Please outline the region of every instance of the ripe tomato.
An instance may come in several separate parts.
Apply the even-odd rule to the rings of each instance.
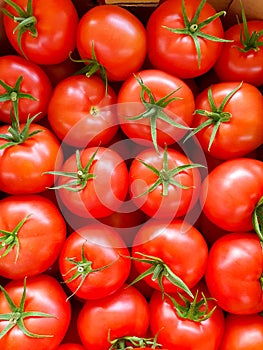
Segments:
[[[248,350],[246,349],[260,350],[262,349],[263,339],[263,320],[262,315],[258,314],[246,315],[241,315],[227,314],[225,322],[225,329],[221,344],[219,349],[222,350]]]
[[[255,233],[239,232],[234,232],[223,236],[216,241],[212,246],[209,252],[207,268],[205,275],[206,283],[212,297],[216,299],[218,305],[226,311],[235,314],[250,314],[257,313],[263,310],[262,271],[263,273],[263,255],[262,246],[259,238]]]
[[[193,119],[193,114],[195,106],[193,93],[187,84],[177,77],[160,70],[154,69],[147,69],[137,72],[135,76],[132,76],[125,80],[118,93],[118,114],[120,126],[126,135],[135,142],[148,145],[154,143],[155,148],[157,148],[157,144],[161,146],[173,144],[177,141],[181,140],[186,133],[187,128],[191,126]]]
[[[85,350],[85,349],[81,344],[75,343],[64,343],[60,345],[59,344],[58,348],[55,349],[57,350]]]
[[[263,20],[250,20],[242,23],[244,25],[236,24],[225,30],[225,38],[234,41],[230,43],[224,43],[221,53],[213,68],[221,81],[243,81],[256,86],[259,86],[263,84],[263,50],[262,46],[263,38],[262,32],[263,24]]]
[[[36,275],[46,271],[55,262],[59,255],[66,236],[66,224],[62,215],[54,203],[42,196],[38,195],[15,195],[13,196],[7,196],[0,200],[0,274],[10,279],[19,279],[28,276]]]
[[[22,123],[17,129],[18,135],[14,137],[10,134],[9,125],[2,125],[0,128],[0,190],[9,194],[31,194],[43,192],[48,187],[52,186],[54,182],[54,176],[49,174],[43,174],[44,172],[54,170],[55,166],[61,164],[63,159],[63,155],[60,144],[55,135],[51,130],[39,124],[35,123],[27,124]],[[5,139],[6,136],[11,137],[10,144],[8,139]],[[40,132],[36,133],[39,129]]]
[[[139,337],[145,337],[149,324],[149,307],[147,302],[143,295],[135,288],[131,286],[124,285],[114,293],[104,298],[96,300],[87,300],[84,304],[80,312],[78,319],[78,329],[82,343],[88,350],[107,350],[110,348],[110,344],[109,340],[125,336],[129,336],[132,334]]]
[[[175,217],[185,216],[187,212],[193,208],[197,201],[200,193],[201,183],[201,177],[197,167],[200,165],[192,163],[188,157],[181,152],[171,148],[169,150],[165,149],[158,153],[152,148],[148,148],[138,154],[136,158],[132,161],[129,171],[129,186],[130,196],[136,206],[144,212],[150,217],[172,220]]]
[[[97,146],[99,143],[102,147],[111,140],[118,130],[118,125],[116,113],[114,106],[117,99],[115,92],[111,87],[108,87],[108,93],[105,95],[105,87],[101,78],[97,76],[92,76],[88,78],[84,75],[75,75],[64,79],[56,86],[49,102],[48,111],[48,120],[52,129],[59,139],[68,144],[75,147]]]
[[[142,276],[148,272],[144,279],[149,285],[158,290],[163,288],[166,293],[181,291],[184,287],[181,284],[176,282],[174,275],[181,279],[188,289],[193,287],[201,280],[204,275],[206,267],[208,255],[208,250],[207,245],[202,235],[197,229],[181,219],[175,219],[169,223],[165,220],[151,220],[145,223],[139,230],[133,242],[132,251],[133,262],[137,270]],[[192,254],[195,250],[199,254]]]
[[[20,56],[16,55],[5,55],[0,57],[0,120],[11,125],[10,112],[12,111],[18,115],[21,123],[26,122],[29,116],[37,115],[34,121],[37,121],[46,115],[49,101],[52,91],[52,85],[46,73],[36,64],[27,60]]]
[[[191,135],[195,134],[202,147],[205,152],[218,159],[227,159],[240,157],[245,155],[259,147],[263,142],[263,121],[262,117],[263,101],[263,97],[259,89],[252,85],[247,83],[233,82],[221,82],[212,85],[204,90],[196,97],[195,101],[196,111],[192,126],[195,129],[189,133]]]
[[[54,278],[49,275],[40,275],[29,277],[23,280],[12,280],[5,285],[5,293],[1,285],[0,298],[0,343],[1,349],[16,350],[28,350],[32,349],[47,350],[55,350],[62,340],[67,330],[70,321],[71,309],[70,303],[66,301],[66,295],[60,283]],[[11,300],[7,299],[7,293]]]
[[[194,299],[187,297],[186,300],[180,298],[179,294],[172,294],[169,296],[162,296],[162,293],[155,291],[152,296],[150,302],[150,327],[153,334],[158,334],[157,340],[164,347],[170,350],[178,349],[213,350],[218,349],[221,340],[224,332],[224,315],[222,309],[216,305],[216,301],[210,298],[205,285],[200,284],[192,290],[196,298]],[[200,293],[204,292],[204,296]]]
[[[211,69],[215,63],[221,51],[224,34],[223,26],[219,17],[223,12],[217,14],[214,8],[207,1],[191,0],[178,1],[170,0],[161,3],[151,15],[147,23],[148,55],[150,61],[154,68],[163,70],[181,78],[192,78],[202,75]],[[215,19],[208,23],[204,22],[210,17]],[[219,40],[210,40],[209,36],[217,37]]]
[[[224,230],[229,231],[250,231],[255,228],[252,221],[255,210],[263,194],[263,163],[257,159],[249,158],[237,158],[223,162],[214,168],[208,175],[203,182],[203,188],[201,192],[201,201],[204,213],[210,221]]]
[[[16,51],[30,60],[38,64],[53,64],[65,61],[70,52],[74,50],[76,43],[76,37],[77,27],[79,20],[77,12],[71,0],[40,0],[36,1],[26,0],[13,0],[12,3],[8,2],[5,7],[5,11],[7,11],[13,16],[19,18],[18,24],[16,19],[11,18],[7,15],[4,16],[4,26],[8,39]]]
[[[129,252],[124,242],[115,230],[99,223],[95,223],[79,229],[69,235],[61,250],[59,260],[60,271],[64,281],[73,294],[83,299],[95,299],[102,298],[114,292],[123,285],[129,275],[131,263],[130,259],[124,256],[129,256]]]
[[[100,5],[92,8],[85,13],[81,18],[79,22],[77,34],[77,49],[81,57],[88,66],[91,62],[91,67],[94,73],[94,67],[101,69],[106,71],[107,80],[112,81],[121,81],[126,79],[133,73],[139,70],[144,62],[146,55],[147,48],[146,41],[146,31],[143,25],[138,18],[125,8],[114,5]]]
[[[126,164],[119,154],[109,148],[101,147],[87,147],[80,152],[76,151],[76,153],[68,157],[58,172],[58,184],[54,188],[57,192],[59,198],[69,211],[75,215],[86,218],[100,218],[111,214],[121,206],[126,197],[128,189],[128,172]]]

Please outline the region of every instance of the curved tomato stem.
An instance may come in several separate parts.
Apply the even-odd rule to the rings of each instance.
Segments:
[[[127,117],[128,120],[132,120],[149,119],[150,123],[151,135],[152,140],[156,151],[159,152],[158,148],[157,139],[157,129],[156,131],[157,126],[156,124],[158,119],[162,120],[167,123],[177,128],[188,130],[192,129],[187,126],[180,124],[176,122],[167,115],[163,110],[166,107],[172,102],[182,99],[176,96],[170,97],[175,94],[181,87],[177,89],[172,91],[160,99],[156,100],[152,92],[144,83],[141,77],[137,77],[134,73],[134,77],[137,81],[141,88],[140,95],[141,101],[145,108],[144,112],[138,115],[131,117]]]
[[[158,334],[154,337],[148,338],[143,338],[135,336],[125,336],[113,339],[112,341],[110,338],[110,331],[109,329],[108,336],[108,340],[111,345],[112,346],[108,349],[111,350],[125,350],[137,348],[149,347],[152,349],[156,349],[162,346],[162,345],[157,342],[157,338]]]
[[[19,5],[18,5],[11,0],[4,0],[6,4],[10,6],[17,12],[17,16],[13,15],[7,10],[4,8],[2,9],[3,13],[13,20],[14,22],[18,23],[18,24],[13,31],[13,35],[17,30],[18,34],[18,38],[17,36],[18,44],[19,48],[24,57],[27,58],[23,50],[22,45],[22,37],[25,32],[29,31],[33,37],[37,37],[38,33],[36,27],[37,20],[35,16],[33,15],[32,0],[28,0],[27,4],[27,8],[25,12]]]
[[[45,313],[37,311],[25,311],[26,291],[26,276],[24,282],[23,292],[21,298],[19,306],[15,304],[6,291],[3,286],[0,285],[0,290],[4,295],[9,306],[11,311],[10,313],[4,313],[0,314],[0,320],[8,321],[7,326],[1,330],[0,335],[0,339],[4,337],[10,330],[17,326],[26,336],[34,338],[46,338],[53,337],[53,335],[36,334],[29,331],[25,326],[24,319],[29,318],[41,317],[46,318],[55,318],[52,314]]]
[[[252,219],[252,221],[254,229],[258,236],[260,240],[263,249],[263,197],[261,197],[256,206],[253,212]]]
[[[202,32],[202,29],[215,20],[221,16],[227,13],[223,11],[218,12],[212,16],[208,17],[207,19],[202,22],[198,22],[200,14],[207,0],[202,0],[199,5],[192,19],[189,21],[186,11],[185,1],[182,0],[182,11],[184,22],[185,28],[171,28],[163,25],[162,27],[166,29],[175,34],[187,35],[191,37],[194,43],[196,49],[198,60],[198,66],[200,69],[201,61],[201,49],[199,39],[200,38],[216,42],[232,42],[232,40],[228,40],[223,38],[219,38],[215,36]]]

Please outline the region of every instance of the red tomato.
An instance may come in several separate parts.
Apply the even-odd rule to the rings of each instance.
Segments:
[[[203,189],[201,192],[201,200],[204,213],[210,221],[222,229],[228,231],[250,231],[255,228],[252,221],[253,215],[260,199],[263,195],[263,163],[257,159],[247,158],[238,158],[226,161],[215,167],[207,176],[203,183]]]
[[[175,217],[179,217],[185,215],[189,210],[193,208],[197,201],[200,193],[201,183],[201,179],[200,174],[197,168],[199,165],[191,162],[186,155],[174,149],[163,150],[158,153],[151,147],[138,154],[136,158],[132,161],[129,172],[129,185],[130,195],[136,206],[144,212],[150,217],[172,220]]]
[[[46,115],[48,105],[52,92],[52,85],[46,73],[37,65],[17,55],[5,55],[0,57],[0,120],[11,125],[10,112],[13,111],[13,112],[17,111],[17,114],[21,123],[26,122],[29,116],[32,117],[36,114],[35,122]],[[7,100],[1,101],[5,95],[7,95]]]
[[[65,344],[61,344],[58,348],[55,349],[58,350],[85,350],[85,349],[81,344],[73,343],[63,343]]]
[[[197,96],[195,101],[196,111],[192,126],[195,129],[190,134],[195,134],[204,151],[214,157],[222,160],[243,156],[254,150],[263,143],[263,121],[262,117],[263,103],[263,97],[260,91],[254,86],[248,83],[226,82],[216,83],[204,90]]]
[[[193,119],[193,114],[195,106],[194,101],[194,96],[187,84],[177,77],[156,69],[148,69],[137,72],[134,76],[129,77],[122,85],[118,93],[118,114],[120,126],[126,135],[135,142],[148,145],[152,143],[164,146],[164,144],[173,144],[181,139],[186,134],[187,128],[191,126]]]
[[[129,11],[121,6],[111,5],[100,5],[92,8],[85,13],[80,20],[78,27],[77,38],[77,48],[81,57],[87,65],[94,59],[92,52],[92,46],[93,46],[96,59],[94,60],[106,70],[107,79],[110,81],[121,81],[126,79],[133,73],[140,69],[145,60],[147,48],[146,41],[146,31],[143,25],[138,18]]]
[[[70,303],[66,301],[66,295],[60,283],[54,278],[50,276],[41,274],[36,276],[30,277],[25,280],[13,280],[5,285],[5,290],[11,300],[8,300],[2,288],[0,294],[0,333],[9,326],[9,330],[5,334],[1,334],[0,341],[1,349],[16,350],[20,349],[27,350],[35,349],[42,350],[55,350],[62,340],[67,330],[70,321],[71,309]]]
[[[199,76],[205,73],[211,69],[215,63],[220,53],[222,46],[222,42],[210,40],[206,35],[216,37],[221,39],[225,36],[222,24],[219,17],[209,23],[204,23],[208,18],[216,15],[216,11],[208,2],[196,0],[191,0],[179,1],[169,0],[161,3],[151,15],[147,23],[148,55],[150,62],[155,68],[163,70],[178,77],[185,78],[191,78]],[[183,6],[185,6],[185,13],[183,13]]]
[[[77,152],[66,159],[61,169],[62,172],[58,179],[58,187],[53,188],[58,190],[56,191],[63,204],[75,215],[86,218],[98,218],[110,215],[120,207],[125,199],[128,189],[128,171],[125,163],[118,153],[108,148],[102,147],[89,147],[79,152]]]
[[[18,22],[7,15],[4,16],[4,26],[8,39],[16,51],[37,64],[53,64],[65,61],[70,52],[74,50],[76,43],[76,37],[77,27],[79,20],[77,12],[71,0],[40,0],[36,1],[22,0],[13,0],[15,7],[10,4],[6,4],[5,9],[13,16],[20,18],[19,25],[23,27],[17,28]],[[18,38],[21,34],[21,40]],[[16,7],[20,8],[19,12]],[[25,21],[22,26],[23,19]]]
[[[132,334],[139,337],[145,337],[149,324],[149,307],[143,295],[135,288],[131,286],[124,285],[113,294],[104,298],[97,300],[90,300],[86,301],[79,315],[78,322],[78,329],[82,343],[88,350],[108,350],[110,346],[109,339],[114,339]]]
[[[36,275],[45,271],[53,265],[59,255],[66,236],[66,224],[62,215],[54,203],[46,198],[39,195],[15,195],[13,196],[7,196],[0,201],[0,274],[10,279],[19,279],[28,276]]]
[[[149,285],[158,290],[161,290],[160,281],[161,279],[164,291],[168,293],[182,290],[182,286],[175,281],[174,274],[181,279],[188,288],[192,288],[201,280],[204,275],[206,267],[208,255],[208,250],[207,245],[202,235],[197,229],[181,219],[176,219],[169,223],[165,220],[151,220],[145,223],[138,232],[134,240],[132,250],[133,263],[138,272],[142,274],[149,270],[152,272],[143,278]],[[193,252],[198,252],[198,254],[193,254]]]
[[[191,349],[200,350],[214,350],[218,348],[224,332],[224,315],[222,309],[219,308],[213,299],[208,299],[210,297],[207,292],[206,287],[202,285],[200,285],[192,290],[195,295],[198,292],[196,299],[187,298],[186,300],[181,299],[178,294],[172,294],[171,298],[167,296],[163,297],[161,293],[155,290],[150,301],[150,313],[151,317],[150,326],[153,334],[158,334],[157,340],[164,347],[170,350],[180,349],[181,350]],[[203,297],[201,293],[202,291],[208,300],[201,302]],[[212,312],[213,308],[216,309]],[[213,314],[209,315],[210,312]]]
[[[54,181],[54,176],[49,174],[42,174],[45,172],[54,170],[55,166],[62,163],[63,156],[60,144],[52,131],[45,127],[35,123],[31,123],[27,133],[23,132],[25,124],[20,124],[20,136],[16,138],[12,138],[14,143],[8,147],[4,148],[9,141],[1,137],[1,135],[6,135],[11,136],[9,129],[9,125],[4,125],[0,127],[0,155],[1,160],[0,165],[0,190],[10,194],[28,194],[39,193],[46,190],[46,188],[52,186]],[[34,134],[38,129],[41,132]]]
[[[221,81],[243,81],[258,86],[263,85],[263,50],[262,46],[263,40],[262,30],[263,26],[263,20],[250,20],[246,22],[246,31],[244,25],[236,24],[232,26],[225,31],[225,38],[234,41],[230,43],[224,43],[221,53],[216,63],[213,68]]]
[[[129,275],[131,263],[130,259],[126,257],[130,255],[128,249],[123,241],[116,231],[102,224],[95,223],[79,229],[69,235],[61,250],[59,260],[60,271],[64,281],[71,291],[75,295],[82,299],[97,299],[102,298],[113,293],[123,285]]]
[[[263,342],[263,320],[262,315],[257,314],[247,315],[241,315],[227,314],[225,324],[225,329],[222,341],[219,350],[247,350],[249,349],[254,350],[261,350]]]
[[[206,283],[212,297],[216,299],[219,306],[226,311],[231,313],[240,315],[257,313],[263,310],[263,293],[262,286],[263,256],[262,245],[257,235],[253,233],[236,232],[225,235],[217,240],[212,246],[209,252],[206,274],[205,272]]]
[[[115,92],[111,87],[108,87],[108,93],[105,95],[105,86],[102,79],[97,76],[92,76],[88,78],[84,75],[75,75],[64,79],[56,86],[49,102],[48,111],[48,120],[52,129],[60,140],[72,146],[77,147],[95,146],[99,145],[103,146],[111,140],[118,130],[118,123],[114,105],[117,99]]]

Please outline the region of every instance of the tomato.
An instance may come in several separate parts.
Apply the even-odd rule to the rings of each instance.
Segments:
[[[204,285],[201,284],[192,290],[196,299],[187,298],[186,300],[180,298],[179,294],[173,294],[163,297],[159,291],[155,291],[152,296],[150,302],[150,314],[151,316],[150,327],[153,334],[158,334],[158,342],[164,347],[170,350],[178,349],[183,350],[189,349],[202,350],[214,350],[218,348],[224,332],[224,316],[223,312],[213,299],[209,299],[210,297]],[[200,293],[204,292],[204,296]]]
[[[85,350],[85,349],[81,344],[73,343],[63,343],[65,344],[61,344],[58,348],[55,349],[58,350]]]
[[[186,215],[189,210],[192,209],[197,202],[201,187],[201,179],[200,174],[197,168],[200,165],[192,163],[190,159],[183,153],[171,148],[162,150],[158,153],[152,148],[148,148],[137,155],[137,156],[132,162],[129,171],[129,189],[131,198],[137,207],[139,208],[150,217],[172,220],[175,217],[180,217]]]
[[[208,174],[203,183],[203,188],[201,192],[201,201],[204,213],[211,222],[226,231],[250,231],[254,229],[252,219],[258,203],[263,195],[263,163],[257,159],[249,158],[237,158],[223,162],[217,166]]]
[[[147,302],[143,295],[135,288],[131,286],[124,285],[114,293],[104,298],[96,300],[87,300],[80,312],[78,320],[78,329],[82,343],[88,350],[108,350],[110,346],[109,340],[133,334],[134,336],[143,337],[145,336],[149,325],[149,307]]]
[[[79,229],[69,235],[61,250],[59,259],[60,271],[64,281],[72,292],[71,296],[75,295],[82,299],[99,299],[113,293],[123,285],[129,275],[131,262],[126,256],[129,256],[129,252],[124,242],[115,230],[108,227],[102,224],[95,223]]]
[[[37,115],[35,122],[45,116],[47,112],[48,103],[52,93],[52,85],[46,73],[37,65],[17,55],[5,55],[0,57],[0,121],[11,124],[10,113],[12,111],[18,115],[20,122],[26,122],[29,116]]]
[[[216,14],[214,7],[205,1],[193,0],[176,1],[172,0],[168,0],[161,3],[150,16],[146,26],[148,47],[147,51],[149,59],[153,67],[163,70],[171,74],[181,78],[192,78],[202,75],[211,69],[219,56],[224,39],[224,30],[219,16],[223,14],[223,12]],[[210,36],[217,37],[218,41],[210,40]],[[211,19],[206,23],[207,18]]]
[[[225,38],[234,41],[231,43],[224,43],[221,53],[213,68],[217,75],[221,81],[243,81],[258,86],[263,85],[263,51],[262,47],[263,37],[262,32],[263,24],[263,20],[249,20],[239,24],[233,25],[225,31]]]
[[[189,292],[189,288],[193,287],[203,278],[206,267],[208,255],[208,250],[207,245],[202,235],[197,229],[181,219],[176,219],[170,222],[163,220],[151,220],[145,223],[139,230],[133,242],[132,252],[133,262],[137,270],[148,284],[159,291],[163,289],[167,293],[180,291],[183,289]],[[181,280],[178,284],[176,281],[176,276]],[[199,252],[194,255],[193,252]]]
[[[4,16],[4,27],[9,41],[17,52],[30,60],[38,64],[54,64],[66,60],[70,52],[74,50],[76,43],[76,37],[77,27],[79,20],[77,12],[71,0],[59,0],[55,1],[49,0],[40,0],[36,1],[26,0],[14,0],[5,5],[5,10],[14,17],[19,17],[19,28],[17,28],[17,21],[7,15]]]
[[[80,147],[104,145],[109,142],[118,130],[118,124],[114,106],[117,99],[115,92],[111,87],[108,87],[108,93],[105,95],[105,87],[102,79],[97,76],[92,76],[88,78],[84,75],[75,75],[64,79],[56,86],[49,102],[48,111],[48,120],[52,129],[60,140],[74,147]]]
[[[0,345],[2,349],[17,350],[28,350],[34,348],[41,350],[47,349],[51,350],[55,350],[62,340],[67,330],[70,321],[71,309],[70,303],[66,301],[66,295],[60,283],[54,278],[49,275],[40,275],[29,277],[24,280],[13,280],[7,283],[4,288],[5,290],[1,286],[0,299]],[[6,292],[11,300],[7,299]]]
[[[240,315],[257,313],[263,310],[262,272],[263,266],[263,253],[261,243],[259,238],[255,233],[239,232],[234,232],[223,236],[216,241],[212,246],[209,252],[206,274],[205,272],[206,283],[212,297],[216,299],[218,305],[226,311],[231,313]]]
[[[95,67],[100,70],[105,71],[107,80],[112,81],[121,81],[126,79],[133,73],[139,70],[143,64],[146,56],[147,47],[146,40],[146,31],[143,25],[138,18],[125,8],[115,5],[100,5],[92,8],[85,13],[81,18],[79,22],[77,34],[77,49],[81,57],[88,66],[91,62],[91,70],[93,73]]]
[[[62,215],[57,207],[53,202],[42,196],[38,195],[15,195],[7,196],[0,201],[0,274],[10,279],[19,279],[24,277],[38,274],[46,271],[55,262],[59,255],[66,236],[66,224]]]
[[[190,134],[196,136],[204,151],[213,157],[224,160],[243,156],[259,147],[263,142],[263,121],[261,116],[263,107],[263,97],[260,91],[254,86],[248,83],[232,82],[220,82],[211,86],[203,91],[197,96],[195,101],[196,111],[192,126],[194,129]]]
[[[46,190],[46,188],[52,186],[54,182],[54,176],[49,174],[43,174],[44,172],[54,170],[55,166],[61,164],[63,160],[63,155],[59,142],[53,132],[49,129],[36,123],[22,123],[18,128],[14,127],[19,134],[14,137],[10,134],[9,125],[4,125],[0,127],[0,190],[9,194],[30,194],[39,193]],[[10,145],[8,140],[3,138],[7,136],[11,137]],[[41,132],[35,133],[39,130]]]
[[[181,140],[192,123],[193,119],[193,114],[195,106],[193,93],[187,84],[177,77],[160,70],[154,69],[147,69],[136,72],[135,76],[132,76],[125,80],[118,93],[118,114],[120,126],[126,135],[135,142],[148,145],[153,142],[157,149],[157,145],[164,146],[164,144],[173,144],[177,141]]]
[[[225,329],[222,341],[219,350],[245,350],[249,349],[258,350],[262,349],[263,339],[263,320],[262,315],[257,314],[247,315],[241,315],[227,314],[225,324]]]

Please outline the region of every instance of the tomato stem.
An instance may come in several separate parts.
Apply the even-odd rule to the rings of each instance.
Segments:
[[[112,346],[108,349],[111,350],[126,350],[130,349],[137,348],[151,347],[151,349],[155,349],[161,347],[162,345],[158,343],[157,342],[157,338],[158,334],[151,338],[143,338],[135,336],[125,336],[113,339],[112,341],[110,338],[110,331],[109,329],[108,336],[108,340],[111,345]]]
[[[263,197],[261,197],[256,206],[253,212],[252,219],[252,221],[254,229],[258,236],[260,240],[262,247],[263,249]]]

